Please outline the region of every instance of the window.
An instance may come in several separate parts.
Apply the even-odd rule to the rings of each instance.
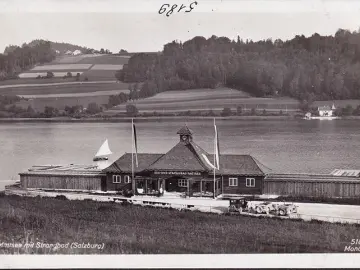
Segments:
[[[183,179],[179,180],[178,181],[178,186],[181,187],[187,187],[187,180]]]
[[[131,183],[131,177],[127,175],[124,177],[124,183]]]
[[[238,178],[229,178],[229,186],[238,186]]]
[[[113,183],[121,183],[121,176],[119,175],[113,175]]]
[[[246,187],[255,187],[255,178],[246,178]]]

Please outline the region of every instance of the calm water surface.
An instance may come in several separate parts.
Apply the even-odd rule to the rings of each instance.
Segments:
[[[360,169],[360,122],[353,120],[337,120],[333,121],[277,120],[246,121],[242,120],[217,120],[220,139],[220,149],[222,153],[245,154],[251,154],[276,172],[312,172],[327,173],[336,168],[355,168]],[[18,173],[26,170],[33,165],[46,164],[68,164],[72,163],[91,164],[94,155],[104,140],[109,139],[110,148],[114,152],[110,161],[114,160],[125,152],[131,152],[131,132],[130,123],[12,123],[8,124],[0,124],[0,180],[19,179]],[[175,132],[185,123],[180,121],[162,121],[158,122],[137,122],[138,144],[139,152],[158,153],[164,153],[177,143],[179,139]],[[211,119],[207,121],[192,121],[187,124],[194,132],[194,141],[208,151],[213,153],[213,123]]]

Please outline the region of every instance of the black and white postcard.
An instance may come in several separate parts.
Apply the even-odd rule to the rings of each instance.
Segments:
[[[68,0],[0,1],[0,267],[45,267],[49,268],[100,267],[281,267],[360,266],[360,241],[360,1],[198,0],[168,1]]]

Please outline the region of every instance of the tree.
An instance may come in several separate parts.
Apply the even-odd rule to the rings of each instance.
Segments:
[[[222,111],[221,115],[224,116],[228,116],[232,115],[232,112],[230,108],[226,107],[222,110]]]
[[[128,104],[127,106],[126,104],[126,114],[131,117],[136,116],[138,114],[138,110],[136,106],[132,104]]]
[[[80,81],[80,73],[77,73],[76,76],[76,81]]]
[[[102,111],[101,107],[98,104],[94,102],[90,103],[89,103],[86,110],[87,113],[93,115],[91,114],[96,114]]]
[[[72,72],[67,72],[66,77],[71,78],[72,76]]]
[[[342,109],[342,115],[347,116],[349,116],[353,114],[354,112],[354,110],[352,106],[351,105],[347,105],[346,107]]]
[[[47,78],[53,78],[54,77],[54,73],[50,71],[48,71],[46,77]]]
[[[256,115],[256,109],[254,108],[252,108],[250,112],[250,115]]]
[[[242,115],[242,108],[243,107],[239,106],[237,108],[237,115],[240,115],[238,116]]]
[[[50,106],[46,106],[44,109],[44,110],[45,117],[52,118],[50,117],[54,117],[58,115],[58,110],[55,108]]]
[[[129,53],[125,50],[123,49],[122,48],[119,52],[120,55],[125,55]]]

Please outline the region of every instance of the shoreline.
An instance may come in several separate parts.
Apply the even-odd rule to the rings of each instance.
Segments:
[[[130,121],[133,119],[140,122],[143,121],[164,121],[172,120],[191,121],[206,120],[215,118],[218,120],[241,120],[245,121],[250,120],[257,121],[267,121],[280,120],[284,121],[293,120],[303,120],[303,118],[298,116],[293,115],[273,116],[268,116],[261,115],[257,116],[192,116],[154,116],[124,117],[103,117],[75,118],[66,117],[46,118],[0,118],[0,123],[43,123],[125,123]],[[338,119],[334,119],[334,121],[345,120],[360,120],[360,116],[344,116]],[[312,121],[320,121],[322,120],[312,119]]]
[[[36,123],[40,122],[63,123],[110,123],[114,122],[115,123],[128,122],[132,119],[139,121],[150,121],[173,120],[181,120],[192,121],[212,119],[215,117],[211,116],[156,116],[146,117],[141,116],[137,117],[101,117],[81,118],[79,119],[66,117],[48,118],[0,118],[0,123],[16,123],[29,122]],[[293,116],[288,115],[286,116],[229,116],[227,117],[215,116],[216,119],[221,120],[287,120],[300,119]]]

